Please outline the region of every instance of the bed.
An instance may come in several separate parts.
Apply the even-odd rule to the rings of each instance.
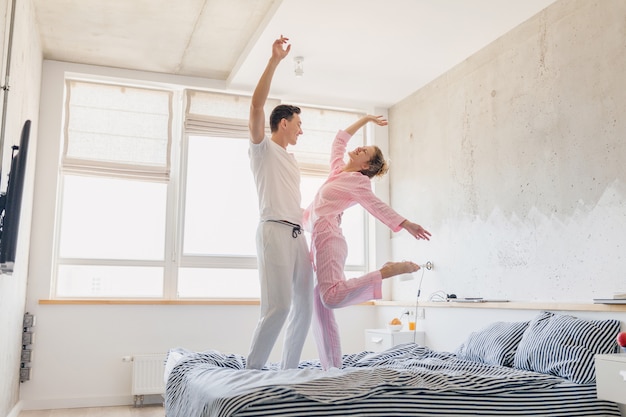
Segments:
[[[172,348],[167,354],[165,407],[166,417],[343,416],[399,417],[446,416],[539,416],[588,417],[621,416],[617,404],[596,399],[594,354],[617,352],[615,336],[620,330],[621,323],[616,320],[584,320],[569,316],[543,312],[532,320],[525,322],[496,322],[471,334],[455,352],[436,351],[414,343],[403,344],[381,352],[362,352],[343,355],[343,369],[322,370],[318,360],[302,361],[297,369],[279,371],[278,364],[269,364],[262,370],[245,370],[245,357],[212,350],[196,352],[181,348]]]

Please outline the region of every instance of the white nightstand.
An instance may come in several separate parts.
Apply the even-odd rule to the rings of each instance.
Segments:
[[[365,346],[367,351],[379,352],[404,343],[414,342],[420,345],[424,345],[425,335],[423,331],[391,331],[387,329],[365,329]]]
[[[605,354],[601,355],[595,355],[596,382],[597,388],[597,398],[623,404],[626,404],[626,354]]]

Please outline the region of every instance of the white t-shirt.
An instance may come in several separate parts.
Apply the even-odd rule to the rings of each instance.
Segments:
[[[284,220],[298,224],[302,224],[302,216],[300,182],[300,171],[294,156],[266,136],[259,144],[250,143],[249,153],[251,169],[253,173],[257,189],[259,206],[260,220]]]

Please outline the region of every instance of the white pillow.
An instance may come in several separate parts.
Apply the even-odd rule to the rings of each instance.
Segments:
[[[166,386],[170,374],[173,369],[184,356],[184,353],[174,350],[170,350],[167,355],[166,361],[164,369],[164,381]]]

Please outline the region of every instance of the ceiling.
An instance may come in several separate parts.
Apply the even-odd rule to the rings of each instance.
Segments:
[[[271,96],[304,104],[320,104],[363,109],[393,105],[549,5],[556,0],[353,0],[33,0],[46,59],[222,80],[228,90],[252,93],[270,55],[272,42],[282,34],[290,39],[292,47],[289,55],[277,70],[272,85]],[[304,57],[304,76],[295,78],[293,59],[296,55]]]

